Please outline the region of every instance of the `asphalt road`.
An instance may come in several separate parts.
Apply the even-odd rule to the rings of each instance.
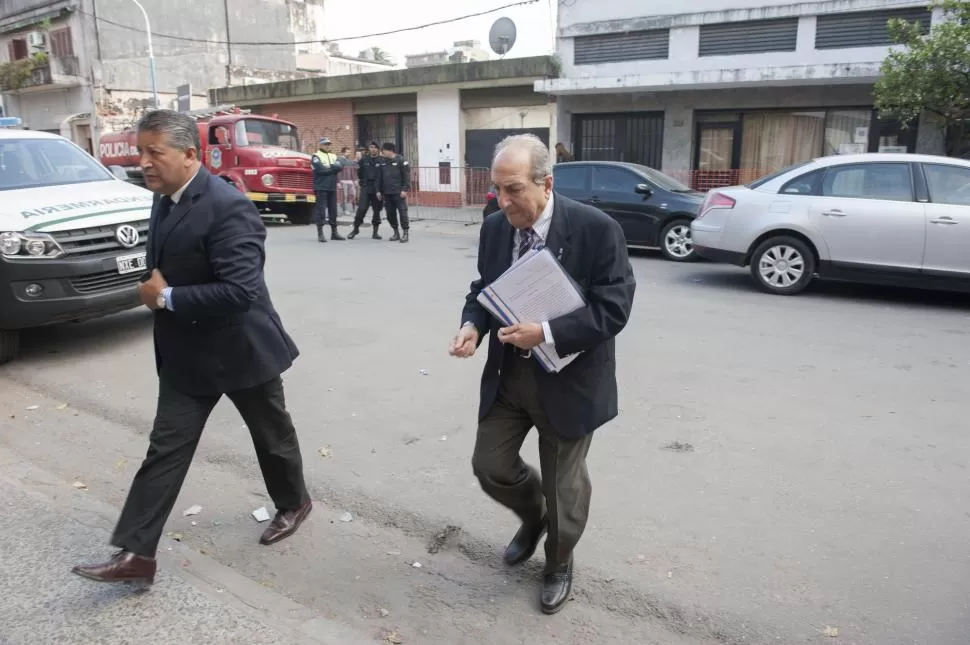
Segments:
[[[323,615],[381,635],[394,628],[407,643],[719,643],[964,644],[970,627],[968,437],[965,428],[970,297],[825,284],[793,299],[757,294],[744,270],[703,263],[676,266],[647,253],[633,258],[639,286],[632,320],[617,342],[621,416],[595,436],[589,458],[594,490],[591,521],[578,550],[574,603],[552,620],[537,612],[538,561],[512,573],[500,566],[500,551],[516,528],[512,516],[483,496],[470,472],[478,384],[484,356],[460,362],[446,352],[475,263],[477,228],[425,221],[415,225],[408,246],[362,239],[320,245],[309,228],[275,227],[270,230],[268,277],[274,300],[303,354],[286,378],[288,400],[300,433],[309,481],[318,506],[300,535],[270,550],[254,544],[260,528],[248,513],[267,503],[246,430],[229,403],[220,404],[210,423],[169,529],[186,544]],[[70,481],[83,479],[96,499],[119,507],[142,454],[154,407],[155,381],[148,314],[138,311],[104,320],[31,332],[19,361],[0,369],[4,447]],[[201,517],[183,518],[178,510],[196,503],[205,507]]]

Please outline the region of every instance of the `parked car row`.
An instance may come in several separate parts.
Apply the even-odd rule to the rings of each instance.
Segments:
[[[622,225],[630,248],[659,248],[666,259],[682,263],[702,259],[748,267],[755,284],[765,292],[791,296],[804,290],[815,278],[966,291],[970,291],[970,161],[939,156],[890,153],[825,156],[776,172],[747,185],[697,192],[655,169],[632,163],[588,161],[557,163],[553,169],[555,191],[601,209]],[[494,193],[490,193],[484,214],[500,210]]]

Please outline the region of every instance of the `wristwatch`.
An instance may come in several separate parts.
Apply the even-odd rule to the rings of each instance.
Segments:
[[[163,294],[159,294],[156,301],[156,305],[158,309],[166,309],[166,302],[165,298]]]

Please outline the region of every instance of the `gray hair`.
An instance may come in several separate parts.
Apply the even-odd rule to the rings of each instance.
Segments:
[[[137,132],[145,131],[168,135],[170,145],[181,152],[193,147],[198,151],[202,148],[196,121],[186,114],[170,110],[160,110],[149,111],[142,116],[137,125]]]
[[[552,174],[552,159],[549,149],[540,138],[532,134],[510,135],[496,145],[493,160],[493,165],[500,154],[507,149],[521,149],[527,151],[529,156],[531,180],[540,185],[546,177]]]

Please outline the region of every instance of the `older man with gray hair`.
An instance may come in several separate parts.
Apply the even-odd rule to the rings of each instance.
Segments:
[[[224,394],[233,402],[250,431],[265,484],[278,512],[259,542],[270,545],[294,533],[311,510],[296,432],[285,404],[281,376],[299,354],[273,306],[264,278],[266,230],[255,206],[232,185],[210,174],[199,162],[200,141],[196,123],[187,115],[160,109],[144,116],[137,126],[137,143],[146,184],[156,195],[151,216],[146,261],[147,271],[139,287],[141,301],[154,312],[154,346],[159,385],[157,410],[146,456],[136,475],[110,543],[120,550],[105,563],[74,567],[74,573],[97,582],[127,582],[150,586],[156,574],[155,554],[166,521],[172,511],[210,413]]]
[[[615,337],[625,326],[632,310],[635,282],[621,226],[601,211],[554,193],[551,154],[543,142],[530,134],[507,137],[497,146],[492,166],[492,178],[501,210],[487,216],[481,228],[478,255],[478,277],[472,282],[462,311],[460,328],[449,349],[453,356],[469,358],[489,333],[488,354],[481,382],[477,437],[471,464],[484,492],[516,514],[522,524],[503,555],[510,567],[524,562],[532,556],[546,531],[544,576],[540,596],[541,610],[549,615],[558,612],[570,598],[573,576],[573,552],[586,526],[592,488],[585,461],[594,431],[618,415]],[[491,317],[476,299],[483,288],[501,276],[523,253],[542,246],[549,248],[583,292],[586,307],[551,320],[534,320],[508,326]],[[531,349],[547,342],[561,358],[579,352],[580,356],[558,373],[548,373],[532,358]],[[532,427],[538,430],[540,473],[523,461],[519,451]]]

